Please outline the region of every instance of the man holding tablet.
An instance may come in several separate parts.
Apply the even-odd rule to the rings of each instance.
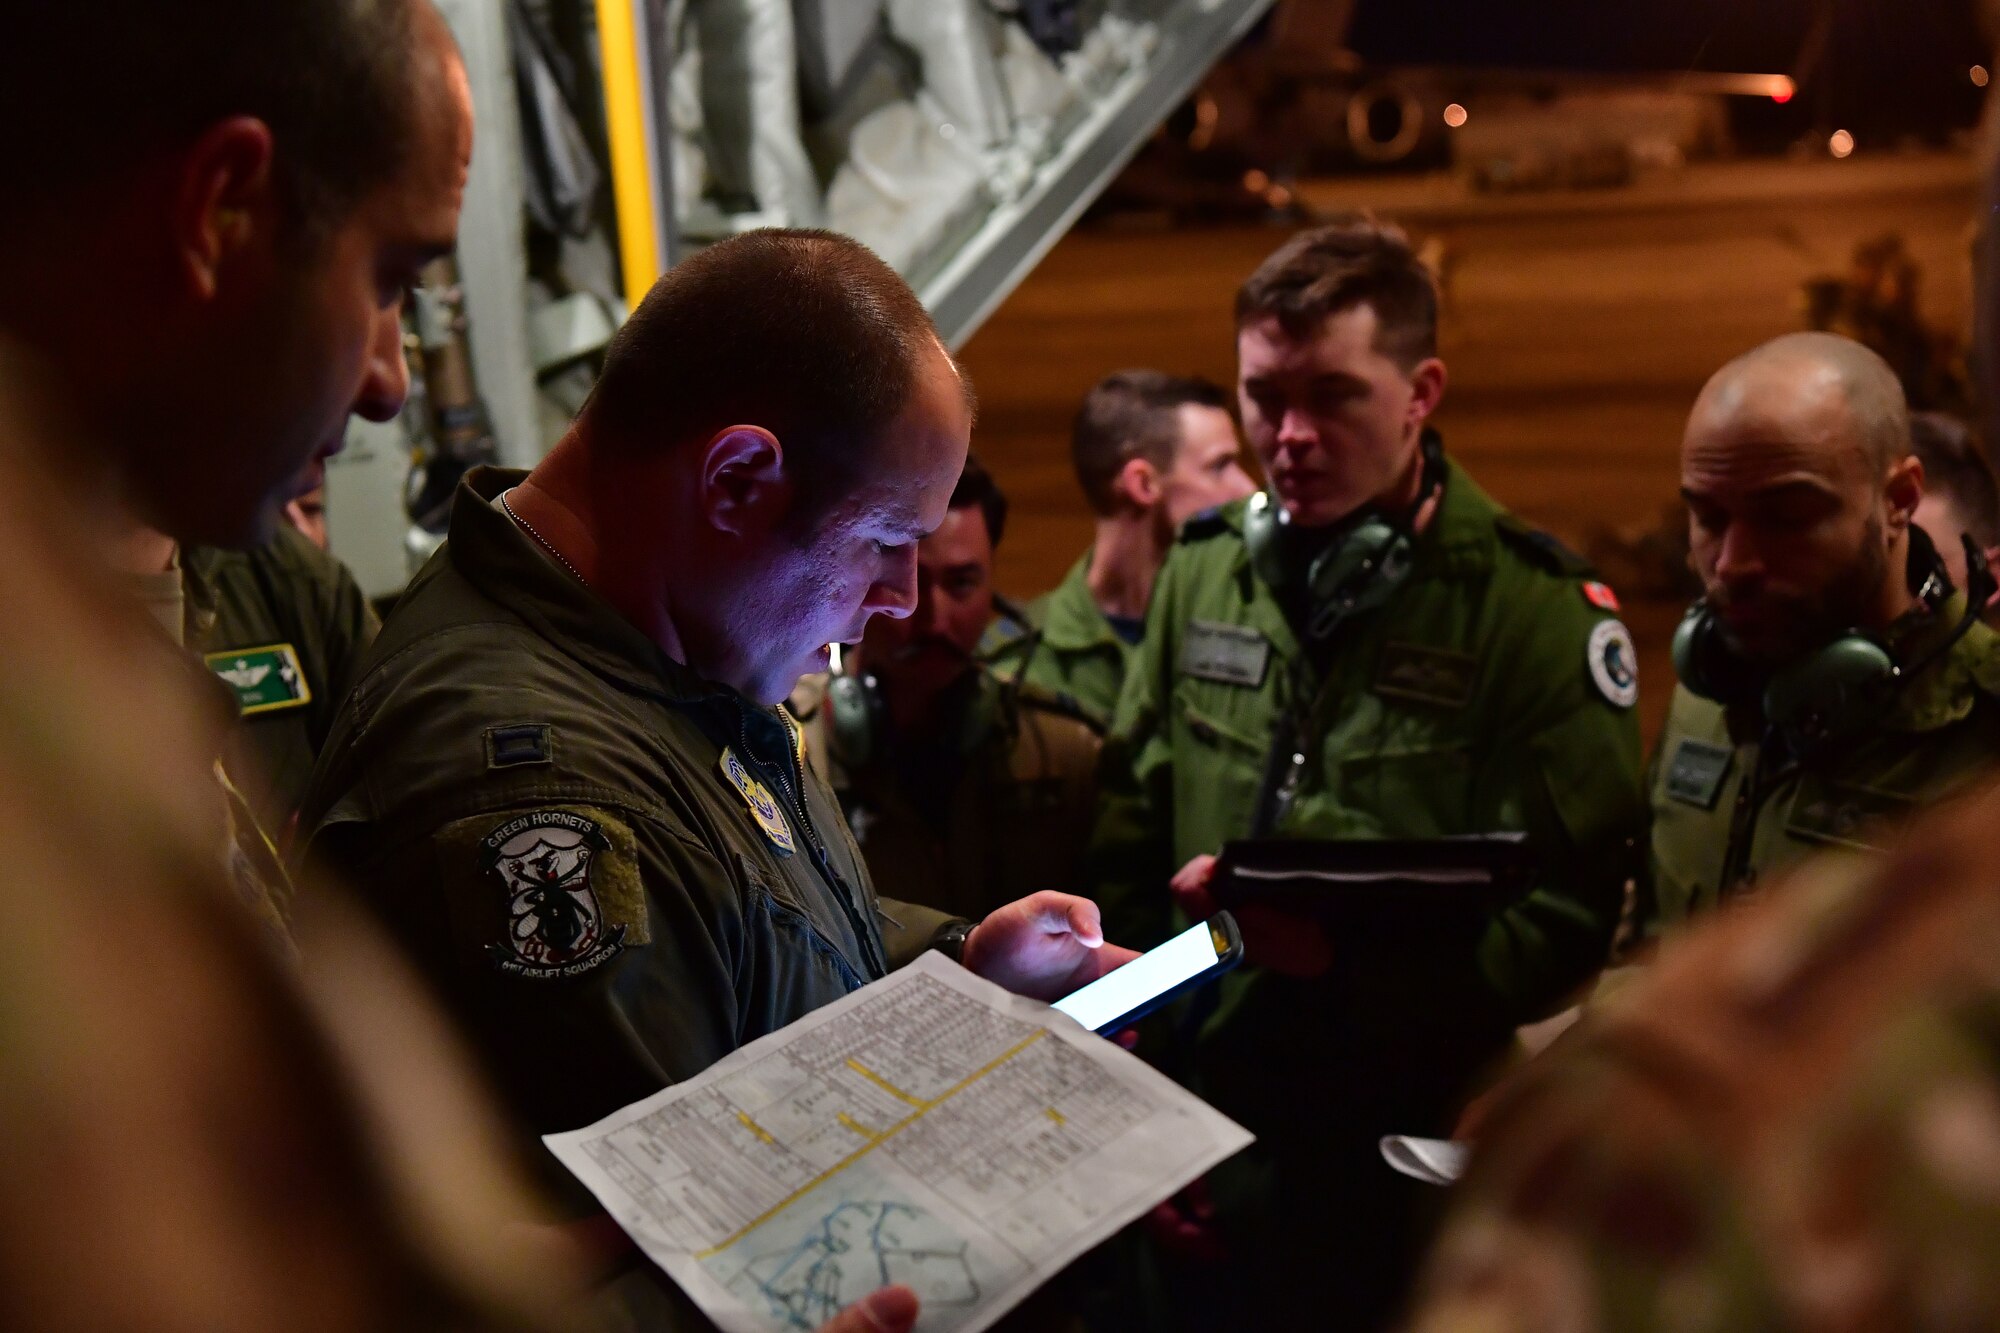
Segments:
[[[1428,420],[1444,395],[1435,285],[1399,230],[1357,217],[1294,237],[1245,283],[1237,302],[1239,400],[1245,434],[1269,480],[1269,491],[1188,522],[1160,575],[1107,745],[1094,856],[1100,900],[1118,937],[1151,944],[1170,934],[1170,909],[1196,921],[1212,914],[1215,857],[1231,839],[1432,840],[1469,835],[1523,834],[1538,873],[1510,902],[1444,930],[1400,922],[1392,936],[1326,929],[1314,915],[1239,909],[1248,964],[1192,1003],[1175,1025],[1174,1072],[1260,1140],[1209,1179],[1226,1264],[1188,1274],[1173,1310],[1191,1326],[1322,1326],[1330,1290],[1340,1294],[1343,1327],[1370,1328],[1390,1316],[1419,1252],[1423,1195],[1383,1167],[1376,1144],[1383,1133],[1445,1134],[1470,1081],[1506,1050],[1515,1026],[1558,1009],[1603,966],[1645,818],[1631,646],[1611,595],[1570,552],[1501,509],[1444,451]],[[1376,892],[1392,917],[1397,895]]]

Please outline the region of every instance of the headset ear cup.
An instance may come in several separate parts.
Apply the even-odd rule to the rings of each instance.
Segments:
[[[1681,685],[1697,697],[1715,701],[1717,696],[1704,669],[1703,659],[1706,655],[1702,640],[1712,631],[1712,618],[1705,603],[1697,602],[1689,608],[1676,628],[1671,643],[1671,663]]]
[[[1859,633],[1846,635],[1774,675],[1764,691],[1765,718],[1782,733],[1793,753],[1808,758],[1867,727],[1899,672],[1894,659],[1884,646]]]
[[[1283,588],[1287,582],[1287,572],[1280,548],[1279,534],[1283,521],[1283,511],[1268,491],[1260,491],[1248,500],[1244,513],[1244,539],[1254,573],[1266,586],[1275,590]]]
[[[842,763],[858,768],[867,765],[874,757],[882,723],[881,718],[883,708],[878,684],[871,675],[835,675],[828,683],[827,703],[833,744]]]
[[[1742,702],[1751,689],[1748,670],[1723,639],[1717,622],[1706,601],[1697,601],[1689,609],[1676,629],[1671,646],[1671,661],[1680,684],[1697,697],[1724,705]]]

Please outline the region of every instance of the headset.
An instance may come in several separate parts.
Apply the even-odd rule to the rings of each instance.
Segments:
[[[829,680],[826,697],[831,737],[842,761],[858,769],[867,766],[876,756],[880,738],[886,734],[887,708],[879,678],[871,672],[852,673],[836,669]],[[1027,645],[1019,669],[1011,678],[1001,678],[1001,715],[1010,720],[1016,717],[1019,696],[1029,669],[1043,643],[1043,629],[1034,625],[1019,607],[996,593],[993,602],[1002,619],[1012,621],[1026,630],[1019,641]],[[974,656],[969,659],[975,671],[998,676],[984,659]]]
[[[1408,579],[1413,568],[1416,516],[1444,485],[1444,464],[1441,437],[1427,428],[1420,441],[1422,476],[1417,498],[1409,507],[1393,511],[1370,505],[1341,521],[1343,530],[1305,571],[1310,611],[1305,627],[1308,637],[1322,642],[1350,617],[1384,606]],[[1286,590],[1294,581],[1296,562],[1286,549],[1293,526],[1290,516],[1267,489],[1252,496],[1245,511],[1244,536],[1254,572],[1273,590]]]
[[[1758,705],[1767,724],[1782,738],[1792,755],[1802,760],[1819,759],[1858,736],[1907,683],[1936,663],[1971,630],[1997,586],[1975,541],[1966,534],[1968,585],[1966,610],[1945,640],[1912,666],[1905,667],[1881,638],[1855,628],[1774,671],[1747,661],[1730,648],[1706,598],[1696,602],[1685,615],[1672,640],[1672,662],[1682,685],[1698,697],[1727,706]],[[1939,555],[1925,533],[1912,527],[1916,558],[1925,572],[1913,592],[1934,613],[1954,592]]]

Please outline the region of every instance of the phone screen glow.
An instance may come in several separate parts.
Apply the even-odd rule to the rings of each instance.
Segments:
[[[1095,1032],[1159,994],[1214,967],[1218,960],[1214,935],[1207,923],[1200,923],[1056,1003],[1052,1006]]]

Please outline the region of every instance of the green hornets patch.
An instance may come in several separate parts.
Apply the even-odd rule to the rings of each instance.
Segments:
[[[241,648],[206,654],[203,660],[209,669],[232,688],[243,717],[305,706],[313,697],[295,647],[288,643],[255,647]]]
[[[583,806],[484,815],[450,825],[437,836],[437,849],[447,871],[452,914],[467,945],[503,974],[527,979],[560,980],[583,976],[613,959],[630,945],[649,942],[645,900],[638,872],[636,842],[631,831],[608,812]]]

